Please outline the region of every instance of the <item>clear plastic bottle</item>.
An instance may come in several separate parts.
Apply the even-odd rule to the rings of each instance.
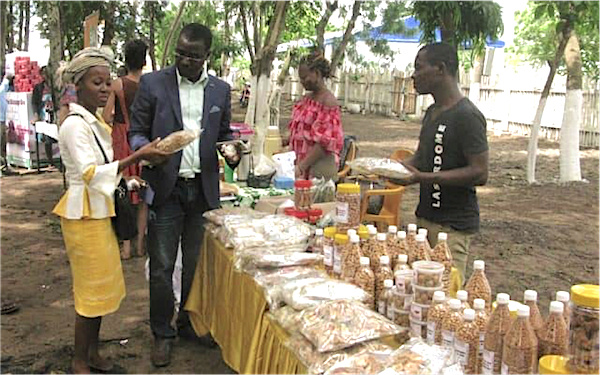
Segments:
[[[544,324],[544,320],[539,310],[537,303],[537,291],[533,290],[526,290],[524,293],[524,304],[530,307],[530,322],[532,327],[536,333],[537,337],[539,338],[542,329]]]
[[[333,276],[333,267],[334,245],[334,239],[336,232],[336,227],[328,227],[324,229],[323,253],[324,259],[324,266],[327,273],[331,276]]]
[[[556,300],[563,303],[564,307],[563,316],[564,317],[567,328],[568,329],[569,329],[570,323],[570,295],[568,291],[557,291],[556,294]]]
[[[315,253],[323,255],[323,249],[324,233],[322,228],[317,228],[315,231],[315,235],[312,244],[312,252]]]
[[[496,374],[500,374],[504,340],[506,334],[510,327],[511,321],[511,317],[509,307],[510,296],[505,293],[498,293],[496,299],[496,308],[492,313],[488,322],[486,329],[482,362],[482,373],[487,375]]]
[[[491,311],[491,301],[492,297],[491,288],[488,281],[484,271],[485,269],[485,262],[482,260],[475,260],[473,264],[473,271],[471,276],[466,284],[465,289],[468,293],[469,297],[468,301],[471,306],[474,299],[479,298],[486,300],[486,305]]]
[[[364,290],[368,293],[370,298],[364,303],[375,311],[375,276],[373,272],[370,267],[370,262],[369,258],[364,256],[360,258],[360,268],[355,275],[354,284]]]
[[[339,233],[335,235],[334,253],[333,260],[333,273],[335,278],[341,279],[342,267],[342,261],[344,257],[347,250],[348,244],[348,236],[344,234],[339,234]]]
[[[469,293],[465,290],[460,290],[456,292],[456,297],[461,303],[461,308],[463,312],[466,308],[471,308],[471,306],[469,302],[468,303],[469,297]]]
[[[473,301],[473,308],[475,312],[475,323],[479,330],[479,356],[477,366],[477,373],[481,373],[482,369],[482,361],[484,346],[486,331],[488,322],[490,317],[488,311],[484,308],[486,307],[485,300],[478,298]]]
[[[387,316],[388,301],[389,301],[390,294],[392,290],[393,284],[393,280],[389,279],[385,279],[383,283],[384,286],[379,299],[378,298],[377,307],[377,311],[382,315]]]
[[[378,232],[376,227],[372,225],[367,225],[368,235],[368,239],[366,239],[364,244],[361,248],[361,252],[363,256],[366,256],[370,258],[372,268],[374,264],[372,256],[372,251],[377,240],[377,236]]]
[[[416,252],[416,248],[417,246],[416,241],[417,229],[417,225],[413,223],[409,223],[407,227],[407,234],[406,239],[408,247],[409,263],[411,265],[414,261],[413,257]]]
[[[538,359],[545,355],[559,355],[566,356],[568,353],[568,329],[563,317],[564,307],[563,303],[558,301],[552,301],[550,304],[548,317],[540,333]]]
[[[521,305],[517,312],[517,318],[511,322],[511,326],[504,339],[502,359],[501,374],[533,374],[537,373],[537,368],[538,358],[537,354],[538,348],[538,341],[534,330],[530,322],[530,307],[526,305]]]
[[[387,251],[390,258],[390,264],[393,270],[395,267],[395,265],[397,258],[398,253],[397,227],[393,225],[388,226],[388,230],[386,238],[387,244]]]
[[[442,341],[441,330],[441,324],[443,319],[449,310],[449,306],[445,300],[445,293],[442,291],[436,291],[434,294],[432,303],[427,316],[427,343],[431,345],[435,344],[440,345]]]
[[[454,350],[456,361],[463,366],[463,370],[465,374],[477,374],[477,365],[479,354],[479,329],[475,321],[475,311],[472,309],[465,309],[463,313],[463,321],[462,323],[456,332],[454,342]]]
[[[383,256],[388,256],[388,260],[389,258],[387,247],[387,237],[385,233],[377,233],[376,238],[370,249],[370,255],[369,255],[371,262],[371,266],[375,273],[377,273],[380,265],[380,258]]]
[[[600,326],[600,286],[589,284],[579,284],[571,286],[571,313],[569,337],[569,367],[573,373],[593,373],[598,374],[600,369],[600,357],[599,352],[600,342],[599,338]]]
[[[384,281],[390,279],[388,280],[393,280],[394,275],[389,265],[389,258],[386,254],[380,257],[380,265],[376,271],[375,274],[376,287],[375,288],[375,298],[378,302],[381,296],[382,298],[384,287]]]
[[[445,292],[449,292],[450,281],[451,271],[453,262],[453,258],[449,247],[447,241],[447,233],[441,231],[438,235],[437,243],[432,250],[430,257],[432,261],[438,262],[444,265],[444,271],[442,280]]]
[[[350,236],[350,242],[346,249],[342,259],[341,279],[348,282],[353,282],[354,277],[360,266],[360,259],[361,255],[360,244],[360,239],[358,235],[355,234]]]
[[[456,330],[458,329],[462,322],[462,315],[461,302],[456,299],[451,299],[449,302],[449,310],[443,319],[441,327],[442,345],[443,346],[452,350],[454,346],[454,338]]]
[[[428,253],[431,253],[432,249],[430,243],[428,239],[428,230],[425,228],[419,228],[417,232],[418,235],[423,235],[425,239],[425,246],[428,251]]]
[[[398,231],[396,236],[396,240],[398,245],[398,254],[406,254],[409,258],[409,262],[410,264],[409,248],[409,246],[407,240],[407,236],[405,231]]]
[[[418,234],[415,238],[416,243],[415,247],[415,251],[413,253],[411,267],[414,262],[419,261],[427,260],[428,262],[430,259],[430,253],[426,245],[426,238],[422,234]]]

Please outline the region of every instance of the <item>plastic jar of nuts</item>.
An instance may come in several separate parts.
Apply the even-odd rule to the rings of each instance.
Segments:
[[[437,291],[443,291],[443,286],[433,287],[422,287],[415,284],[413,285],[414,297],[414,302],[424,305],[430,305],[432,302],[434,293]]]
[[[432,288],[433,287],[439,287],[443,285],[442,280],[444,269],[444,265],[440,263],[431,261],[415,261],[412,266],[415,274],[415,284],[424,287]]]
[[[598,285],[583,284],[571,286],[571,315],[569,345],[569,366],[575,373],[598,373],[599,371],[599,319],[599,308],[600,288]]]
[[[412,294],[413,292],[412,286],[413,282],[414,274],[413,270],[407,269],[399,270],[394,273],[394,277],[396,285],[396,289],[397,289],[399,293]]]
[[[360,267],[360,259],[361,255],[360,246],[360,239],[358,235],[350,235],[350,242],[345,253],[342,258],[342,265],[341,276],[342,280],[349,282],[353,281],[356,273]]]
[[[445,317],[443,318],[441,326],[442,346],[452,350],[454,347],[454,339],[455,333],[462,323],[462,315],[461,304],[459,300],[455,299],[451,299],[449,302],[449,310]]]
[[[336,201],[336,225],[339,230],[345,231],[349,229],[358,227],[360,223],[360,185],[344,183],[337,186]]]
[[[472,309],[465,309],[463,313],[463,322],[457,330],[455,335],[454,344],[454,349],[456,360],[462,365],[465,374],[477,374],[477,367],[479,348],[479,330],[474,321],[475,317],[475,311]]]
[[[510,327],[511,319],[511,314],[509,308],[510,295],[503,293],[498,293],[496,299],[496,306],[491,315],[486,328],[486,334],[484,344],[484,349],[482,357],[482,373],[488,375],[500,373],[503,347],[505,336]]]
[[[413,302],[410,309],[411,317],[413,319],[425,322],[427,321],[428,314],[429,308],[430,310],[431,305],[424,305],[414,302]]]
[[[449,307],[445,302],[445,295],[444,291],[436,291],[434,294],[432,305],[431,305],[427,315],[427,341],[429,345],[437,344],[441,344],[441,323],[448,311]]]
[[[517,319],[514,320],[504,339],[501,370],[501,374],[535,374],[537,370],[538,356],[537,358],[538,345],[538,341],[535,333],[530,323],[530,308],[526,305],[521,305],[517,313]]]
[[[540,358],[546,355],[567,355],[568,349],[568,329],[563,317],[564,306],[562,302],[556,301],[551,301],[549,308],[549,315],[540,333],[538,356]]]
[[[360,257],[360,268],[355,275],[354,284],[362,289],[368,293],[371,297],[365,303],[366,305],[375,310],[375,302],[374,298],[375,294],[375,276],[369,265],[370,262],[368,257]]]
[[[422,321],[416,320],[411,317],[409,318],[410,322],[411,334],[415,337],[421,337],[422,339],[426,339],[427,337],[427,323]]]
[[[347,250],[348,244],[348,236],[345,234],[336,233],[335,236],[334,250],[333,263],[333,271],[334,275],[337,279],[341,279],[342,269],[342,261],[345,254]]]
[[[399,293],[395,287],[394,287],[389,297],[387,310],[389,318],[397,324],[403,327],[409,327],[409,310],[412,300],[412,294]]]
[[[530,307],[530,320],[532,327],[536,333],[537,337],[539,338],[542,329],[544,324],[544,321],[537,304],[537,291],[533,290],[526,290],[524,293],[524,304]]]
[[[324,229],[323,252],[324,259],[323,261],[326,272],[330,275],[333,275],[333,267],[334,245],[334,239],[336,232],[336,227],[328,227]]]
[[[294,201],[296,209],[301,210],[305,210],[309,209],[312,204],[312,196],[311,192],[312,182],[309,180],[296,180],[294,183]]]
[[[468,293],[468,299],[469,305],[473,306],[473,300],[477,298],[485,299],[487,307],[491,309],[491,298],[492,300],[491,288],[487,279],[484,272],[485,268],[485,262],[482,260],[475,260],[473,264],[473,271],[471,276],[466,284],[465,289]]]

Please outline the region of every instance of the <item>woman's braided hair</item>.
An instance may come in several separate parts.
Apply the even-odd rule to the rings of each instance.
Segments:
[[[319,71],[324,79],[332,77],[331,72],[331,67],[330,63],[324,56],[323,51],[317,50],[310,54],[303,57],[300,62],[300,65],[305,65],[312,71]]]

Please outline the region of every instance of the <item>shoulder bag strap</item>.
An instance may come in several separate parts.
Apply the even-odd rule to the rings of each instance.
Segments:
[[[106,164],[110,163],[109,162],[107,157],[102,146],[101,145],[92,127],[90,125],[90,129],[101,152],[104,158]],[[72,116],[77,116],[82,118],[83,120],[83,116],[79,114],[71,112],[67,115],[67,117]]]
[[[120,105],[122,115],[127,126],[128,129],[129,127],[129,116],[124,95],[124,89],[121,90],[117,91],[116,90],[115,95],[119,101],[119,107]]]

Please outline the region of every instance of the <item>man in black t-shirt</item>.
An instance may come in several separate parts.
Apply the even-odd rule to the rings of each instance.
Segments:
[[[419,94],[431,94],[436,102],[427,109],[419,137],[419,145],[414,155],[402,163],[414,173],[409,181],[402,181],[403,184],[420,183],[420,198],[416,213],[418,226],[428,228],[428,239],[432,246],[437,242],[438,232],[448,232],[448,241],[454,260],[454,265],[460,272],[464,283],[469,247],[472,236],[479,230],[479,209],[475,187],[487,183],[489,161],[485,117],[470,100],[462,95],[457,80],[458,61],[456,48],[444,43],[437,43],[424,46],[418,53],[415,62],[415,71],[412,76],[415,88]]]

